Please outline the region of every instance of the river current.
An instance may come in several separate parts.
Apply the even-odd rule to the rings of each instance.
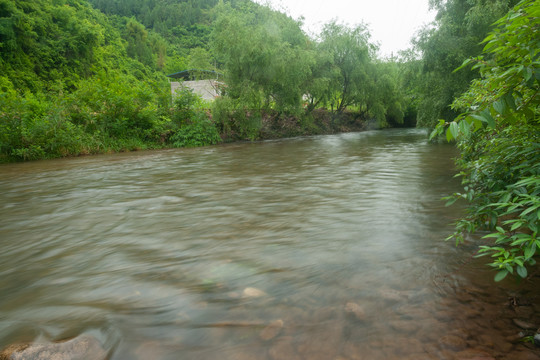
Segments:
[[[364,132],[260,142],[228,144],[213,147],[118,154],[4,165],[0,166],[0,348],[16,342],[50,342],[86,335],[96,338],[112,359],[536,359],[539,351],[514,340],[520,329],[514,325],[515,318],[529,319],[539,316],[538,291],[508,280],[495,286],[485,260],[473,259],[475,238],[459,248],[444,240],[453,230],[451,222],[463,213],[462,206],[445,207],[441,198],[460,189],[452,158],[458,154],[452,145],[428,144],[425,131],[413,129]],[[506,305],[513,296],[521,302],[522,307]]]

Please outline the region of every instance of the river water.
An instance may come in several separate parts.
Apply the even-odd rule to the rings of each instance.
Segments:
[[[512,323],[515,318],[531,319],[539,314],[538,293],[510,281],[494,286],[492,280],[493,273],[478,260],[470,260],[475,248],[471,243],[458,248],[442,240],[453,231],[450,222],[464,211],[458,206],[446,208],[440,198],[459,189],[452,158],[458,154],[452,146],[427,144],[425,131],[413,129],[365,132],[188,149],[130,153],[5,165],[0,167],[0,348],[15,342],[56,341],[87,334],[97,338],[111,359],[498,359],[537,358],[537,351],[512,339],[521,330]],[[513,293],[523,296],[520,306],[505,305]]]

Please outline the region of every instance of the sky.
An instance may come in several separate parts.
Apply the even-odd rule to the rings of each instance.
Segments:
[[[410,40],[423,25],[433,21],[436,12],[428,10],[428,0],[256,0],[262,4],[268,4],[273,8],[286,13],[295,19],[304,16],[304,30],[310,34],[318,34],[323,25],[335,18],[339,22],[353,26],[362,22],[368,25],[373,41],[379,43],[380,48],[379,53],[382,57],[396,54],[400,50],[404,50],[410,47]]]

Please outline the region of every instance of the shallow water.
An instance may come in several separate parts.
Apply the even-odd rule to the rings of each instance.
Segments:
[[[471,243],[458,248],[443,240],[452,230],[451,221],[464,211],[458,206],[446,208],[440,198],[459,189],[452,160],[457,151],[450,145],[429,145],[422,130],[390,130],[228,145],[214,147],[107,155],[0,166],[0,347],[20,341],[54,341],[89,333],[97,338],[113,359],[414,359],[515,358],[538,355],[537,351],[511,340],[519,331],[512,322],[512,318],[538,318],[538,292],[510,281],[494,286],[490,270],[472,257],[475,248]],[[516,309],[506,306],[509,295],[526,293],[529,303]]]

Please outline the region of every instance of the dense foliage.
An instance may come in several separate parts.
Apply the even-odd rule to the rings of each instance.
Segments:
[[[424,29],[415,40],[416,48],[422,52],[422,81],[417,84],[417,91],[419,96],[418,107],[418,122],[419,126],[434,128],[439,118],[450,121],[459,114],[451,105],[454,99],[467,90],[471,81],[479,77],[479,73],[477,69],[466,68],[459,72],[454,72],[466,59],[480,55],[483,47],[481,43],[491,29],[494,22],[508,12],[511,7],[516,4],[518,0],[432,0],[431,5],[438,13],[434,24]]]
[[[228,140],[321,133],[363,128],[367,122],[379,127],[402,124],[406,110],[411,107],[412,99],[403,95],[402,63],[377,60],[376,48],[369,40],[369,33],[363,25],[351,27],[335,23],[328,23],[318,39],[309,38],[301,29],[301,23],[284,14],[248,0],[217,1],[123,0],[104,1],[96,0],[0,0],[0,161],[26,160],[101,152],[170,146],[199,146]],[[219,70],[224,76],[222,96],[212,104],[194,100],[189,91],[181,91],[172,103],[165,74],[190,69]]]
[[[223,97],[216,102],[213,113],[223,132],[246,138],[256,138],[264,126],[264,119],[269,113],[275,122],[293,117],[297,119],[300,133],[309,133],[318,127],[313,110],[320,108],[330,110],[330,126],[343,125],[345,112],[354,113],[353,118],[365,122],[370,122],[379,127],[403,123],[404,111],[410,102],[402,94],[402,79],[398,64],[380,61],[376,57],[376,46],[370,42],[370,35],[366,27],[362,25],[351,27],[333,22],[326,25],[317,39],[308,38],[301,30],[299,22],[271,9],[253,4],[247,4],[239,9],[226,5],[220,6],[212,37],[212,50],[226,77]]]
[[[141,62],[137,53],[128,54],[134,43],[123,39],[119,30],[101,13],[91,8],[86,2],[77,0],[40,1],[18,0],[1,0],[0,5],[0,121],[0,154],[3,160],[16,159],[33,159],[158,146],[161,138],[160,129],[163,112],[167,103],[164,77],[155,72],[151,52],[147,64]],[[130,23],[144,35],[146,31]],[[139,40],[145,40],[143,35]]]
[[[496,28],[486,37],[483,55],[465,61],[463,67],[474,64],[473,69],[478,70],[482,77],[472,82],[470,89],[453,103],[453,109],[464,112],[452,122],[440,121],[432,136],[445,132],[448,140],[457,139],[461,152],[460,164],[465,192],[454,194],[450,202],[460,198],[466,199],[470,204],[467,217],[457,222],[457,230],[453,237],[462,242],[464,233],[471,233],[483,228],[492,231],[483,237],[493,240],[493,244],[481,246],[481,255],[491,255],[493,259],[491,265],[498,270],[495,280],[501,280],[511,272],[525,278],[528,273],[527,268],[536,263],[535,256],[540,253],[540,240],[538,236],[540,212],[540,67],[539,55],[540,47],[540,2],[532,0],[523,0],[496,24]]]

